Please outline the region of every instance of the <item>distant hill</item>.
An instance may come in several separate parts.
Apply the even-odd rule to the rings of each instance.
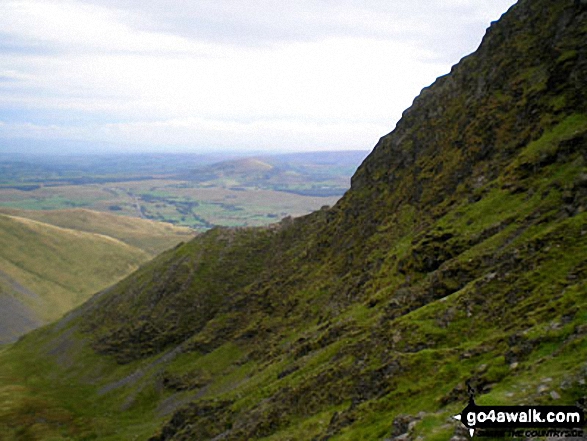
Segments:
[[[274,169],[274,166],[257,158],[244,158],[226,161],[225,161],[208,166],[207,169],[211,171],[215,171],[219,173],[236,174],[263,173]]]
[[[258,188],[289,192],[297,194],[316,196],[323,196],[342,195],[349,187],[349,178],[369,152],[365,151],[341,151],[339,152],[314,152],[294,153],[232,159],[204,166],[193,170],[186,178],[204,184],[229,188]]]
[[[242,158],[231,160],[223,161],[199,168],[193,171],[190,179],[204,182],[209,181],[214,181],[224,179],[238,183],[249,182],[268,178],[276,173],[275,167],[272,165],[259,159],[250,157],[252,158]]]
[[[371,151],[367,150],[346,150],[344,151],[323,151],[286,153],[262,156],[259,157],[272,164],[278,164],[283,163],[293,165],[311,166],[314,165],[324,165],[336,167],[352,167],[351,175]]]

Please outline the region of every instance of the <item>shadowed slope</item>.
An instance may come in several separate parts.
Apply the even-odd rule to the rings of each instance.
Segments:
[[[32,311],[12,296],[6,294],[5,288],[0,291],[0,344],[3,344],[15,341],[21,335],[40,326],[41,322]]]

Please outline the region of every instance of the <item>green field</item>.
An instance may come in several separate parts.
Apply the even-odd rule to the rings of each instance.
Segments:
[[[74,208],[83,208],[115,214],[167,222],[190,227],[197,230],[204,230],[216,225],[225,226],[256,226],[276,222],[284,217],[305,215],[325,205],[333,205],[339,198],[335,196],[322,197],[316,196],[308,196],[285,192],[261,189],[250,189],[238,190],[220,187],[203,187],[183,181],[150,180],[122,182],[111,184],[70,185],[45,187],[30,191],[11,189],[0,189],[0,206],[30,210],[60,210]]]
[[[27,159],[32,162],[5,161],[4,166],[5,177],[0,180],[0,207],[29,210],[61,210],[77,208],[167,222],[201,231],[217,226],[260,226],[276,222],[287,216],[297,217],[335,203],[350,186],[350,177],[366,152],[343,152],[337,156],[324,153],[277,156],[260,160],[248,158],[208,164],[202,160],[190,162],[182,156],[168,158],[162,163],[135,158],[131,160],[111,158],[81,164],[73,158],[62,158],[61,164],[50,158]],[[128,161],[127,169],[120,169],[120,162]]]

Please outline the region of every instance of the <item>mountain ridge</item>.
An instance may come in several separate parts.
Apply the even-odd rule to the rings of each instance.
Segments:
[[[154,256],[176,245],[183,238],[188,239],[196,233],[188,228],[151,220],[117,215],[80,208],[59,210],[30,210],[7,208],[0,209],[0,214],[12,215],[75,231],[80,231],[108,236],[134,247],[139,248]]]

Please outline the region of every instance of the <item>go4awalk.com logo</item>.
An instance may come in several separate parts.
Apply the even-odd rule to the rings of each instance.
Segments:
[[[520,429],[550,429],[548,430],[534,430],[536,436],[553,436],[557,437],[576,436],[581,432],[585,423],[583,411],[579,407],[573,406],[479,406],[475,404],[473,397],[469,398],[469,403],[462,412],[454,417],[467,427],[471,436],[474,436],[476,429],[483,429],[504,434],[508,433],[515,436],[518,432],[522,436],[526,436],[528,432]]]

